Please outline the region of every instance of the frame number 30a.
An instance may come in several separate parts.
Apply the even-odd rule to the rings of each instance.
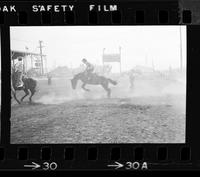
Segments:
[[[137,169],[145,170],[143,169],[148,169],[147,162],[140,163],[138,162],[126,162],[125,169],[129,170],[130,169],[139,170]]]
[[[46,170],[56,170],[58,166],[56,162],[49,162],[51,163],[47,162],[44,162],[43,164],[43,168],[41,169]]]

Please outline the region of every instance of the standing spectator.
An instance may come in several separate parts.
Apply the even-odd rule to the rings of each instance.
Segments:
[[[52,76],[49,72],[47,75],[48,83],[48,85],[51,85],[52,83]]]
[[[129,73],[130,89],[133,89],[134,87],[135,75],[135,71],[133,68]]]
[[[22,80],[23,74],[23,62],[21,57],[19,58],[18,59],[18,60],[16,64],[14,66],[15,71],[17,75],[17,82],[16,86],[19,87],[23,87],[24,84]]]

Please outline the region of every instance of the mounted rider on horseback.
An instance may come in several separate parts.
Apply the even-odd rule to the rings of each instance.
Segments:
[[[107,93],[107,97],[110,97],[111,93],[111,89],[109,87],[109,83],[111,83],[113,85],[117,85],[117,82],[109,78],[103,77],[105,76],[100,76],[95,73],[93,73],[94,69],[94,66],[87,61],[86,59],[82,59],[82,62],[86,65],[86,69],[83,73],[79,73],[75,75],[74,76],[71,80],[72,88],[75,89],[76,89],[77,83],[79,80],[82,81],[82,86],[80,87],[86,91],[91,91],[88,89],[84,87],[88,84],[93,85],[100,85],[105,89]]]
[[[94,68],[94,66],[90,63],[84,58],[83,57],[82,61],[86,66],[86,68],[84,72],[83,72],[89,81],[90,80],[91,80],[93,74]]]
[[[17,63],[12,66],[11,74],[16,74],[16,80],[17,78],[16,85],[14,85],[14,87],[21,88],[25,87],[24,86],[23,77],[24,76],[23,69],[23,62],[21,57],[19,58],[18,59]]]
[[[18,61],[14,66],[12,62],[11,71],[11,92],[15,100],[20,104],[24,99],[27,96],[31,93],[29,99],[30,104],[32,101],[32,97],[35,93],[36,91],[37,81],[30,77],[27,77],[23,71],[23,67],[22,58],[18,58]],[[25,94],[20,100],[20,102],[17,98],[16,93],[17,89],[18,91],[22,90],[26,93]]]

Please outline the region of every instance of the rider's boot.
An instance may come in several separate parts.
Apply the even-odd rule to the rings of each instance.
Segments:
[[[17,86],[19,88],[24,88],[24,84],[21,80]]]

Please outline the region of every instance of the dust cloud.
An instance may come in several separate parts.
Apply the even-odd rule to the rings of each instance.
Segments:
[[[172,80],[156,78],[147,79],[143,78],[137,78],[135,79],[133,88],[130,88],[130,84],[128,76],[124,76],[114,79],[119,83],[115,86],[110,84],[109,86],[111,90],[111,100],[114,102],[119,102],[115,100],[123,100],[119,103],[139,104],[143,105],[147,104],[156,105],[171,105],[178,110],[185,111],[186,99],[186,80],[184,77],[176,78]],[[87,88],[91,90],[89,92],[85,91],[81,88],[81,82],[79,82],[76,89],[74,91],[71,87],[70,79],[66,82],[62,82],[64,81],[57,78],[51,86],[45,86],[41,82],[39,86],[39,91],[35,100],[35,102],[46,104],[61,104],[67,102],[82,100],[95,100],[97,101],[102,99],[106,100],[107,96],[106,91],[99,85],[86,85],[86,89]],[[43,93],[43,89],[48,91],[44,92]]]

